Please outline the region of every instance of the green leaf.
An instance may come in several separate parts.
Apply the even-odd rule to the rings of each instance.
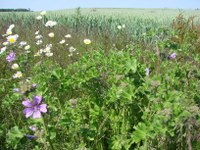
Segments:
[[[135,132],[133,134],[133,142],[138,143],[142,140],[146,139],[147,135],[147,128],[145,124],[141,123],[139,123],[138,126],[134,127],[135,128]]]
[[[126,72],[129,72],[131,70],[134,74],[137,70],[137,60],[135,58],[131,58],[127,61],[126,66]]]
[[[18,126],[13,126],[15,127],[11,128],[7,134],[6,141],[9,147],[11,147],[15,149],[16,149],[18,144],[23,137],[23,133],[19,130]]]
[[[50,135],[50,139],[52,139],[56,138],[56,132],[51,132]]]

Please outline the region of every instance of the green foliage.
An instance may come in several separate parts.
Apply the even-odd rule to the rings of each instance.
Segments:
[[[91,54],[87,55],[77,62],[68,66],[64,71],[64,69],[55,67],[55,69],[45,76],[40,74],[39,74],[32,80],[37,80],[42,86],[37,89],[39,91],[44,95],[51,93],[50,97],[45,97],[48,101],[50,109],[54,110],[54,114],[51,116],[62,132],[58,133],[62,138],[62,134],[67,132],[68,138],[60,139],[58,140],[67,140],[67,143],[63,143],[63,147],[71,148],[73,149],[78,148],[76,143],[85,143],[87,148],[92,147],[95,149],[99,149],[107,147],[113,148],[126,147],[126,143],[128,143],[129,136],[125,134],[132,130],[132,125],[134,121],[131,117],[130,120],[126,120],[128,114],[135,116],[136,112],[129,112],[129,109],[138,109],[138,106],[135,104],[133,99],[138,85],[134,85],[134,80],[137,80],[136,84],[143,81],[142,77],[143,71],[138,68],[138,63],[135,58],[131,56],[129,51],[112,51],[107,55],[102,51],[95,51]],[[125,142],[119,141],[123,135],[124,136],[123,141]],[[59,110],[53,106],[59,105]],[[65,144],[70,143],[70,147]],[[134,74],[137,78],[133,78]],[[119,107],[123,107],[120,110]],[[83,138],[78,138],[80,136]]]
[[[14,148],[12,149],[17,149],[17,146],[20,141],[23,137],[24,136],[22,131],[19,130],[18,126],[15,126],[8,131],[6,141],[9,147]]]

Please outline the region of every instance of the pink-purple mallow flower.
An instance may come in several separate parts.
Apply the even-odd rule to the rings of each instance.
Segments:
[[[173,54],[170,54],[169,58],[171,59],[175,59],[176,57],[176,53],[171,53]]]
[[[31,115],[34,118],[41,118],[41,113],[46,113],[47,111],[47,104],[45,104],[41,103],[42,99],[42,96],[34,96],[33,101],[27,100],[23,101],[22,104],[26,107],[23,112],[24,113],[26,118],[30,117]]]
[[[17,55],[13,52],[10,52],[10,54],[6,56],[6,58],[7,62],[11,62],[15,60],[16,56]]]

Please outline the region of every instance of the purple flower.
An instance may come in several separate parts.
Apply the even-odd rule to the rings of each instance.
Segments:
[[[35,82],[33,85],[32,83],[32,88],[35,89],[37,88],[37,84]]]
[[[36,126],[32,125],[33,126],[29,126],[29,129],[33,131],[36,131],[37,130]]]
[[[42,96],[35,96],[33,100],[34,101],[26,100],[21,103],[26,107],[23,112],[24,113],[26,118],[31,117],[29,116],[33,116],[33,118],[41,118],[41,112],[44,113],[48,112],[47,111],[47,104],[41,104],[42,98]]]
[[[27,137],[27,139],[31,140],[32,139],[36,139],[38,137],[34,135],[25,135],[27,134],[23,135]]]
[[[176,53],[171,53],[173,54],[170,54],[169,58],[171,59],[175,59],[176,57]]]
[[[15,60],[16,56],[17,55],[13,52],[10,52],[10,54],[6,56],[6,60],[9,62],[11,62]]]
[[[146,76],[149,76],[150,72],[150,69],[148,68],[145,69],[146,73]]]

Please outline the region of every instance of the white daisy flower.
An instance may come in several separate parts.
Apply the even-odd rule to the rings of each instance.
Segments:
[[[7,37],[7,41],[12,44],[13,43],[15,43],[19,36],[16,34],[15,35],[11,35]]]
[[[26,45],[24,49],[26,50],[30,49],[30,45],[27,45],[27,47]]]
[[[21,78],[22,76],[22,72],[21,71],[17,71],[13,76],[13,78]]]
[[[52,32],[47,35],[52,38],[55,36],[53,32]]]
[[[65,43],[65,40],[62,40],[58,43],[63,44]]]
[[[72,35],[68,34],[64,36],[67,38],[71,38],[71,36]]]
[[[91,40],[89,39],[84,39],[84,42],[86,45],[91,44]]]
[[[19,68],[19,65],[15,63],[10,67],[14,70],[15,70]]]

